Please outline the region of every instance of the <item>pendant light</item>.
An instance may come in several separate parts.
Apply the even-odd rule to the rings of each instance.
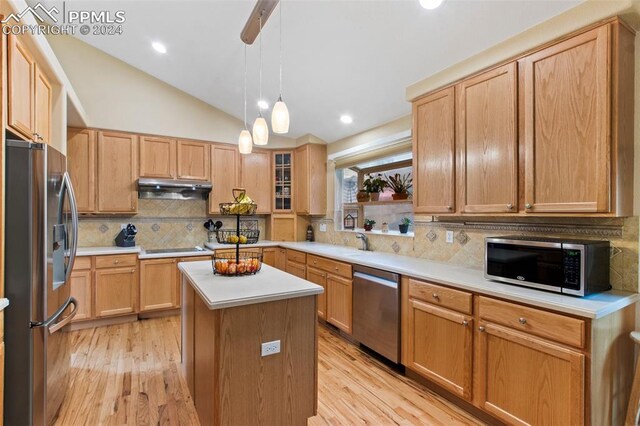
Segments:
[[[246,44],[244,44],[244,128],[241,132],[239,138],[238,144],[239,148],[239,152],[242,154],[250,154],[252,150],[253,143],[251,133],[247,129],[247,123],[246,119],[247,113],[247,94],[246,96],[247,86],[246,80],[247,72],[247,63]]]
[[[280,1],[279,11],[280,27],[280,64],[279,79],[280,83],[279,92],[279,97],[273,108],[271,120],[272,128],[273,132],[277,134],[286,134],[289,130],[289,114],[288,109],[282,98],[282,6],[282,1]]]
[[[253,140],[256,145],[267,145],[268,141],[269,131],[266,120],[262,116],[260,108],[257,109],[259,114],[255,121],[253,125]],[[259,18],[260,32],[260,44],[259,49],[260,55],[259,60],[260,64],[259,75],[259,99],[262,99],[262,13]]]

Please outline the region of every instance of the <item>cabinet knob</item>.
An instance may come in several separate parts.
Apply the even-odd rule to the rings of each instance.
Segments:
[[[521,316],[518,320],[520,324],[524,325],[528,323],[527,322],[526,318],[522,317]]]
[[[468,327],[468,322],[467,320],[463,320],[462,323],[462,325],[466,327],[467,325]]]
[[[437,293],[433,293],[432,296],[434,299],[439,300],[440,297],[439,296]]]
[[[114,262],[115,264],[119,264],[120,261],[119,260],[115,260]]]
[[[481,332],[484,332],[485,331],[485,327],[483,326],[481,326],[477,329]]]
[[[335,270],[337,271],[340,269],[337,267],[335,267]]]
[[[506,204],[508,205],[506,206],[508,210],[512,210],[513,208],[513,204],[509,203],[510,204]]]
[[[451,206],[447,206],[447,210],[451,211],[452,209],[453,211],[453,207]]]
[[[317,262],[315,259],[313,262],[314,266]]]
[[[533,206],[529,203],[526,203],[525,206],[526,209],[531,209],[532,207]]]

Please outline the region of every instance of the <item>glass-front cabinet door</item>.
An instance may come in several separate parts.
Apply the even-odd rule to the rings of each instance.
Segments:
[[[292,211],[293,186],[292,181],[293,176],[292,161],[292,152],[276,152],[274,155],[274,195],[274,210],[280,212],[288,212]]]

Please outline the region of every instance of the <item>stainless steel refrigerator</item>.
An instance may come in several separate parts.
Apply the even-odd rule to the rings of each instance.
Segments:
[[[48,145],[8,140],[6,150],[6,174],[5,293],[11,304],[5,311],[5,333],[6,355],[4,386],[4,425],[49,425],[55,420],[68,386],[70,361],[68,325],[76,312],[76,301],[71,297],[69,280],[75,257],[77,245],[78,218],[73,189],[67,172],[65,156]]]

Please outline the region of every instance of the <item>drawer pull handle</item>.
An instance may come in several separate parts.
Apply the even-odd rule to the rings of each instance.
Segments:
[[[526,209],[531,209],[532,207],[533,206],[529,203],[526,203],[525,206]]]
[[[484,332],[485,331],[485,327],[483,326],[481,326],[477,329],[481,332]]]
[[[527,322],[526,318],[522,317],[521,316],[518,320],[520,324],[524,325],[528,323]]]
[[[119,260],[115,260],[114,263],[117,264],[120,262]]]
[[[468,322],[467,320],[463,320],[462,323],[462,325],[466,327],[468,326]]]
[[[437,293],[433,293],[432,297],[437,300],[441,299],[440,298],[440,297]]]

